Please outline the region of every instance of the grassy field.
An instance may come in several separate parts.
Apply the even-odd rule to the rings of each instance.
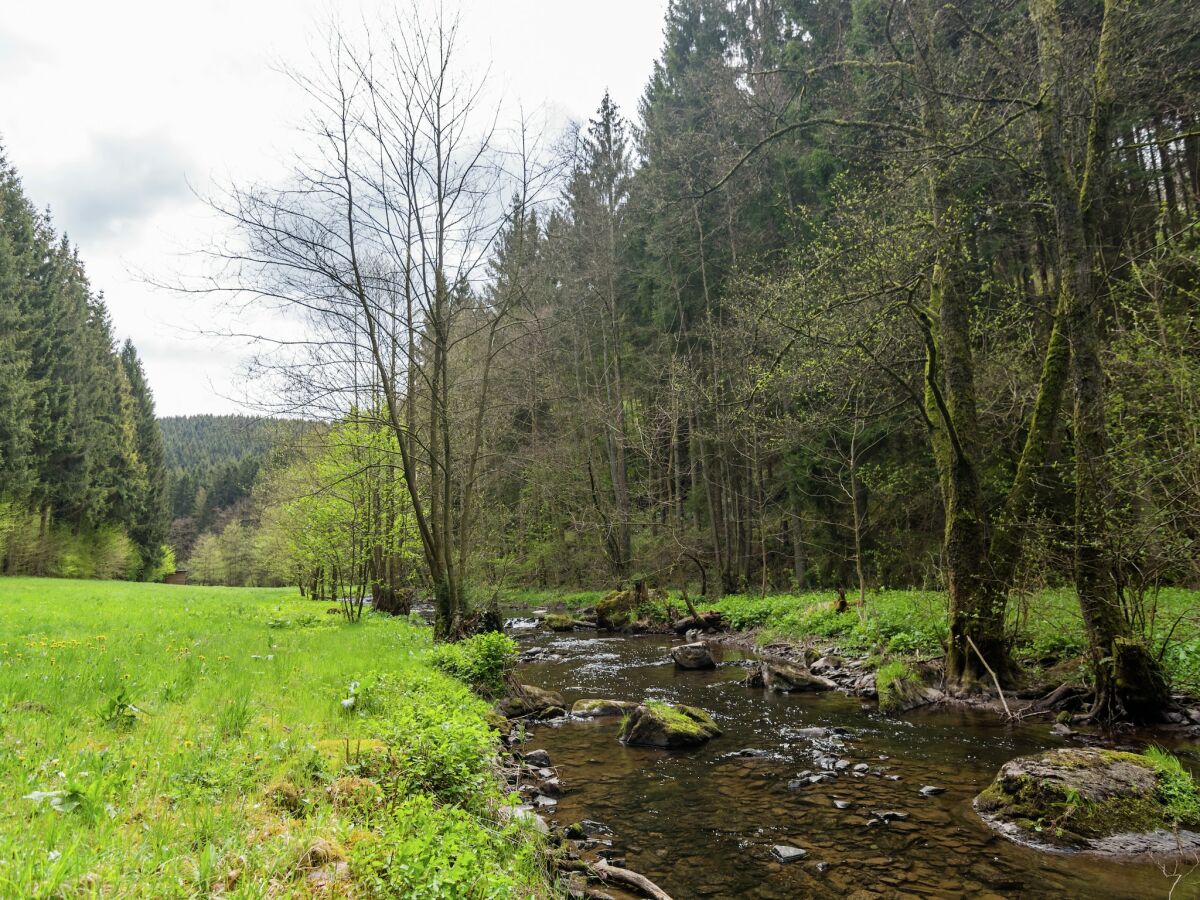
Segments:
[[[283,896],[502,897],[542,894],[529,826],[498,826],[494,735],[485,722],[487,706],[458,681],[431,669],[429,630],[405,620],[370,616],[354,626],[288,590],[208,588],[41,579],[0,579],[0,897],[90,896],[118,897]]]
[[[852,595],[850,611],[838,615],[832,610],[833,590],[794,594],[734,595],[701,604],[701,609],[719,609],[735,629],[759,629],[759,642],[803,640],[810,637],[827,638],[845,651],[868,654],[929,656],[940,654],[946,635],[946,598],[942,592],[910,590],[870,591],[861,609]],[[1009,603],[1009,626],[1018,658],[1035,667],[1081,657],[1086,649],[1086,637],[1075,594],[1070,589],[1046,590]],[[1200,591],[1167,588],[1160,591],[1147,618],[1147,628],[1176,688],[1200,696]],[[505,600],[523,606],[552,605],[574,610],[593,605],[604,593],[596,591],[524,591],[509,592]],[[653,603],[639,613],[651,618],[683,615],[683,602],[672,591],[669,611]]]

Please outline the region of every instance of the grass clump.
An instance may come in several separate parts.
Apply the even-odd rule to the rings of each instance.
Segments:
[[[545,892],[527,826],[501,825],[495,813],[505,801],[491,774],[496,752],[485,703],[462,681],[434,668],[429,629],[398,618],[369,614],[358,625],[330,616],[305,626],[315,606],[290,591],[0,578],[0,849],[0,897],[87,896],[135,896],[304,895],[316,892],[311,876],[339,880],[325,894],[416,897],[541,895]],[[469,674],[495,672],[490,661],[507,653],[495,640],[475,645]],[[313,847],[342,847],[349,870],[321,863]],[[458,890],[468,866],[474,866],[472,887]]]
[[[880,711],[893,712],[900,711],[911,694],[912,689],[920,685],[920,678],[905,660],[892,660],[879,667],[875,673],[875,682]]]
[[[1144,756],[1153,766],[1158,774],[1157,794],[1165,805],[1167,816],[1177,824],[1188,827],[1200,827],[1200,789],[1191,773],[1187,771],[1176,756],[1157,746],[1151,746],[1146,749]]]

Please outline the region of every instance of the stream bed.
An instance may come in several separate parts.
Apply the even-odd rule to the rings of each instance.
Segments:
[[[874,705],[839,693],[778,695],[742,685],[744,653],[712,645],[721,664],[713,671],[677,671],[667,653],[676,641],[666,636],[625,637],[584,631],[562,634],[530,631],[516,634],[523,648],[538,647],[559,659],[521,665],[519,680],[563,693],[568,705],[582,697],[627,700],[658,699],[700,707],[712,714],[725,734],[696,751],[676,752],[625,746],[618,742],[619,719],[575,720],[535,727],[525,749],[546,748],[566,790],[547,818],[562,826],[588,818],[609,826],[614,850],[629,868],[646,875],[676,899],[846,897],[865,889],[861,897],[1166,898],[1174,880],[1158,865],[1044,853],[1014,844],[994,834],[974,814],[970,802],[1011,757],[1064,745],[1044,719],[1014,726],[975,710],[914,711],[896,719],[879,714]],[[832,758],[845,763],[835,778],[799,786],[798,775],[827,769]],[[804,860],[781,864],[770,853],[777,843],[807,849]],[[1195,874],[1175,888],[1174,898],[1200,896]],[[944,789],[940,794],[922,795],[924,785]]]

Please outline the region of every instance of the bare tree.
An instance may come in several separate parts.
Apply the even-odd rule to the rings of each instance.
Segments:
[[[466,582],[477,510],[474,493],[486,455],[485,418],[492,405],[492,367],[513,323],[510,298],[480,291],[484,267],[511,212],[529,208],[540,176],[529,162],[534,151],[522,137],[519,150],[505,156],[498,144],[498,109],[484,105],[481,82],[457,75],[458,20],[440,11],[404,13],[387,29],[373,28],[371,38],[355,42],[336,27],[317,74],[291,73],[313,103],[314,152],[297,160],[288,186],[234,190],[215,206],[236,224],[236,242],[217,249],[220,270],[205,288],[245,296],[303,322],[301,338],[256,335],[267,347],[260,364],[293,407],[341,414],[373,410],[396,437],[401,469],[436,606],[438,635],[454,639],[466,629]]]

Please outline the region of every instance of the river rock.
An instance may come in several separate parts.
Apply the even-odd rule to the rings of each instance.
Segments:
[[[699,746],[722,733],[710,716],[700,709],[683,705],[671,705],[659,702],[649,702],[635,708],[623,723],[619,737],[622,742],[630,745],[656,747],[668,749],[681,749]]]
[[[594,718],[623,715],[639,706],[636,702],[606,699],[582,699],[575,702],[571,708],[571,715],[583,718]]]
[[[612,591],[597,602],[595,609],[597,627],[603,630],[617,630],[625,628],[638,629],[637,610],[644,600],[651,601],[667,601],[667,593],[657,588],[641,593],[635,589],[621,591]]]
[[[544,749],[536,749],[524,754],[523,759],[526,764],[540,768],[549,767],[552,763],[548,752]]]
[[[545,616],[543,620],[543,624],[547,629],[557,632],[563,632],[570,631],[577,627],[581,627],[585,624],[578,621],[568,615],[552,613]]]
[[[842,668],[843,662],[841,658],[835,655],[823,656],[814,661],[809,667],[812,672],[819,673],[828,673],[833,672]]]
[[[531,685],[520,685],[515,693],[499,701],[496,706],[497,711],[504,716],[511,718],[542,714],[548,711],[561,710],[565,702],[561,694],[557,692],[544,690]]]
[[[671,655],[677,667],[691,670],[716,668],[716,664],[708,644],[702,641],[686,644],[671,648]]]
[[[802,848],[785,845],[774,845],[771,852],[773,857],[780,862],[785,863],[789,863],[799,861],[807,857],[808,851]]]
[[[775,692],[825,691],[835,689],[837,685],[829,679],[815,674],[794,664],[783,662],[763,662],[762,667],[762,679],[765,687]]]
[[[763,668],[760,664],[756,664],[740,682],[743,685],[754,688],[760,688],[764,687],[764,681]]]
[[[1005,764],[992,784],[975,798],[974,808],[988,824],[1007,837],[1030,844],[1121,854],[1175,849],[1177,838],[1180,851],[1200,849],[1200,814],[1194,811],[1200,795],[1190,777],[1180,770],[1171,771],[1145,756],[1108,749],[1057,749],[1037,755],[1017,758]],[[1164,798],[1182,793],[1192,795],[1192,812],[1183,811],[1184,821],[1176,821],[1180,806],[1169,808]]]
[[[938,786],[926,785],[920,788],[919,792],[921,795],[926,797],[939,795],[945,792],[944,788]]]

